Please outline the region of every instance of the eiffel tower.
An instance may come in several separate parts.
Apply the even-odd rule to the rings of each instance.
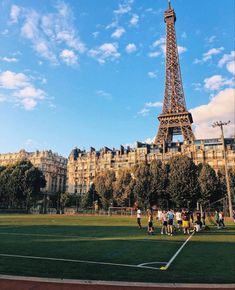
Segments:
[[[166,24],[166,64],[165,71],[166,69],[165,88],[163,108],[162,113],[157,117],[160,123],[157,135],[154,141],[155,144],[162,144],[162,145],[171,143],[173,139],[173,135],[182,135],[184,140],[189,142],[195,139],[192,129],[191,125],[193,121],[191,113],[187,111],[186,106],[181,76],[175,29],[176,14],[175,13],[171,6],[170,0],[168,0],[168,9],[164,13],[164,20]]]

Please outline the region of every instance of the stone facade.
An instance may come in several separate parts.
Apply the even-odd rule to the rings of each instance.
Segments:
[[[29,160],[36,167],[40,169],[43,173],[45,177],[46,181],[46,186],[42,191],[50,195],[59,192],[64,192],[66,188],[66,179],[67,163],[67,159],[63,157],[58,155],[57,153],[53,153],[51,150],[47,151],[26,152],[25,150],[21,150],[17,153],[12,153],[0,154],[0,165],[7,166],[12,165],[18,161],[25,160]]]
[[[106,147],[98,151],[93,148],[91,148],[89,152],[75,148],[71,153],[68,160],[67,173],[67,189],[69,193],[82,194],[88,190],[96,175],[105,170],[113,170],[117,173],[121,169],[129,169],[139,163],[144,162],[150,163],[154,159],[160,160],[166,162],[173,156],[182,155],[188,156],[194,160],[195,164],[203,163],[207,163],[213,167],[216,171],[220,168],[224,168],[223,146],[221,139],[210,139],[206,140],[196,140],[191,144],[179,143],[181,142],[168,144],[166,153],[165,153],[160,145],[148,144],[137,142],[137,148],[124,148],[122,145],[119,150],[113,149],[112,150]],[[227,155],[228,165],[229,168],[235,167],[235,138],[225,139]]]

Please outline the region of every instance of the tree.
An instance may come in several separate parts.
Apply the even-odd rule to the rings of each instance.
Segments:
[[[14,203],[15,199],[15,191],[12,185],[11,174],[12,176],[13,167],[11,166],[7,167],[0,173],[0,198],[1,202],[4,207],[12,207]]]
[[[132,175],[130,171],[131,170],[120,170],[118,173],[116,180],[113,187],[114,193],[114,200],[117,206],[129,206],[129,207],[134,203],[132,191],[133,189],[133,182]]]
[[[209,164],[202,164],[199,168],[199,175],[198,179],[199,183],[201,196],[200,200],[204,206],[206,203],[216,201],[219,197],[218,193],[219,194],[218,190],[219,188],[218,179],[214,170]]]
[[[231,190],[232,198],[233,203],[235,203],[235,167],[229,169],[230,185]]]
[[[95,187],[100,197],[101,203],[104,209],[108,209],[108,208],[112,203],[113,205],[113,184],[115,180],[115,172],[111,170],[106,170],[108,171],[101,172],[95,179]]]
[[[45,187],[46,183],[45,178],[43,174],[38,168],[34,167],[30,161],[24,161],[26,160],[15,163],[15,165],[6,167],[5,169],[1,171],[0,176],[0,193],[4,200],[7,205],[11,207],[14,206],[21,206],[25,205],[27,210],[28,210],[30,206],[33,199],[34,198],[38,197],[41,188]]]
[[[149,201],[150,193],[150,183],[151,179],[150,174],[149,165],[145,163],[141,163],[136,166],[135,167],[133,171],[135,182],[133,190],[135,198],[139,205],[145,208],[147,208],[149,205],[150,199]]]
[[[69,202],[71,197],[71,194],[67,192],[63,192],[59,194],[59,200],[60,206],[60,210],[63,211],[65,207]]]
[[[30,167],[29,169],[25,171],[24,178],[24,195],[26,199],[26,209],[28,210],[31,204],[31,201],[36,201],[40,192],[40,189],[45,187],[46,185],[46,181],[42,171],[37,168],[33,167]]]
[[[165,206],[166,205],[166,201],[169,200],[169,196],[167,192],[168,177],[167,166],[166,166],[159,160],[153,160],[150,164],[150,187],[149,200],[151,205]]]
[[[98,205],[100,201],[100,197],[97,192],[95,188],[95,186],[93,182],[88,191],[88,192],[83,195],[81,203],[81,207],[84,208],[90,208],[94,206],[94,202],[98,202]]]
[[[225,176],[225,172],[224,169],[220,169],[217,174],[218,178],[219,196],[219,198],[226,197],[227,197],[227,188]],[[232,197],[232,199],[235,203],[235,168],[230,168],[228,172],[229,176],[229,181]]]
[[[197,201],[200,196],[200,189],[198,181],[198,170],[192,159],[186,156],[177,156],[169,159],[169,175],[168,192],[170,195],[171,199],[177,207],[195,207]]]

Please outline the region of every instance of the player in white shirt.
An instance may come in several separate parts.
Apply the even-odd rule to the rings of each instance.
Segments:
[[[179,230],[181,229],[182,225],[182,220],[181,211],[177,210],[176,215],[177,226]]]
[[[140,229],[142,228],[141,223],[141,211],[139,207],[137,210],[137,223]]]

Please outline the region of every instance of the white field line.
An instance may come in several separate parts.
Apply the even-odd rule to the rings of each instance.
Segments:
[[[138,265],[138,267],[141,267],[146,265],[155,264],[166,264],[169,262],[149,262],[147,263],[143,263]]]
[[[187,243],[192,237],[193,236],[195,232],[193,232],[182,245],[172,257],[164,268],[163,266],[161,270],[167,270],[171,264],[175,259]]]
[[[23,258],[28,259],[47,260],[53,261],[72,262],[79,263],[98,264],[103,265],[120,266],[124,267],[141,268],[151,269],[158,270],[167,270],[171,264],[175,259],[190,239],[191,239],[195,232],[193,232],[181,246],[168,262],[157,262],[159,261],[154,262],[144,263],[136,265],[124,264],[106,262],[102,262],[79,260],[70,259],[54,258],[47,257],[29,256],[18,255],[4,254],[0,254],[0,256],[4,257]],[[156,267],[146,266],[151,264],[166,264],[166,265],[159,268]],[[33,234],[29,234],[27,235],[31,235]]]
[[[113,263],[105,262],[88,261],[82,260],[67,259],[57,258],[43,257],[33,256],[28,256],[18,255],[4,254],[0,254],[1,258],[2,257],[21,258],[28,259],[45,260],[54,261],[71,262],[78,263],[99,264],[101,265],[120,266],[124,267],[141,268],[145,268],[157,270],[160,270],[160,268],[151,267],[147,266],[143,266],[126,264]]]

